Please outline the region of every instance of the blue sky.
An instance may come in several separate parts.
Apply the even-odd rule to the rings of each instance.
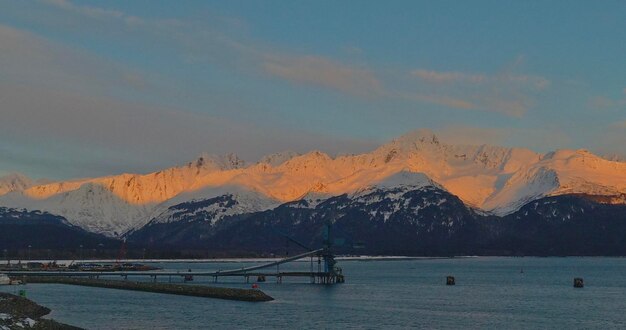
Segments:
[[[319,1],[70,1],[64,0],[30,1],[4,0],[0,18],[0,174],[16,171],[35,177],[66,178],[130,172],[144,172],[187,162],[202,152],[219,153],[234,152],[252,162],[263,154],[285,150],[306,151],[317,148],[332,154],[366,151],[389,139],[415,129],[429,128],[450,142],[487,143],[530,148],[542,152],[560,148],[585,148],[597,153],[626,156],[626,3],[622,1]]]

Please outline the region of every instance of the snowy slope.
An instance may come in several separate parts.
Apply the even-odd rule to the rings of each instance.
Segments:
[[[199,203],[221,196],[228,196],[238,203],[236,207],[224,208],[216,204],[198,211],[215,221],[226,215],[264,210],[278,203],[306,199],[315,204],[329,197],[345,194],[354,194],[374,188],[413,187],[435,186],[456,195],[465,203],[475,208],[501,215],[513,212],[528,202],[543,197],[572,193],[605,196],[607,202],[622,203],[626,192],[626,163],[607,160],[583,150],[561,150],[543,155],[527,149],[482,145],[454,145],[445,143],[430,131],[415,131],[400,137],[368,153],[333,157],[317,150],[301,155],[287,151],[267,156],[256,163],[247,165],[234,155],[219,156],[205,155],[184,165],[148,174],[128,174],[34,185],[23,179],[0,180],[0,206],[15,207],[46,211],[66,217],[72,223],[93,231],[114,235],[141,227],[153,219],[157,221],[173,221],[176,217],[167,210],[173,206],[192,201]]]
[[[250,191],[237,187],[221,187],[216,189],[211,188],[203,191],[176,197],[167,203],[174,204],[154,217],[150,222],[151,224],[160,223],[168,223],[183,220],[201,220],[213,224],[227,216],[257,212],[271,209],[280,205],[279,201],[268,198],[254,191]]]
[[[30,210],[40,210],[65,217],[71,224],[79,226],[86,230],[111,236],[118,236],[130,229],[145,224],[154,205],[135,205],[128,203],[112,194],[110,190],[96,183],[84,183],[78,189],[57,194],[45,199],[32,200],[20,192],[11,193],[4,196],[2,204]]]
[[[494,194],[481,206],[485,209],[490,210],[497,214],[502,215],[514,212],[527,202],[542,197],[569,194],[580,194],[610,196],[619,196],[626,193],[626,163],[610,161],[592,154],[585,150],[562,150],[546,154],[537,162],[533,163],[518,171]]]

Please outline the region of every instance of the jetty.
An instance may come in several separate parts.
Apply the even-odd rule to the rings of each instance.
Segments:
[[[198,285],[193,285],[162,283],[143,282],[116,280],[89,278],[75,278],[64,276],[26,276],[22,278],[27,283],[67,284],[72,285],[138,291],[180,295],[242,301],[255,302],[264,302],[273,300],[272,297],[259,290],[231,288],[213,287]]]

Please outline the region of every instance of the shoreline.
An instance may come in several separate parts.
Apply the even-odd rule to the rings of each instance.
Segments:
[[[418,260],[458,259],[501,258],[616,258],[614,259],[626,258],[626,256],[605,256],[583,255],[545,256],[534,255],[522,256],[498,255],[461,255],[457,256],[337,256],[335,260],[342,261],[395,261]],[[283,259],[278,257],[271,258],[237,258],[181,259],[126,259],[119,261],[121,263],[222,263],[244,263],[242,262],[256,263],[277,261]],[[32,260],[21,260],[22,264],[33,262],[37,262],[46,263],[55,261],[59,264],[82,263],[113,263],[119,262],[113,259],[77,259],[73,260],[47,259],[34,259]],[[11,259],[11,265],[17,264],[20,260]],[[7,260],[0,259],[0,265],[6,264]],[[294,262],[310,262],[304,259],[293,261]]]
[[[269,262],[282,260],[282,257],[273,257],[271,258],[213,258],[205,259],[125,259],[118,262],[122,263],[230,263],[253,262]],[[358,261],[362,260],[366,261],[383,260],[420,260],[443,259],[468,258],[481,257],[479,256],[337,256],[335,260],[342,261]],[[21,260],[22,264],[30,262],[40,262],[45,263],[55,261],[59,264],[80,263],[116,263],[116,259],[85,259],[77,260],[42,259],[32,260]],[[17,264],[18,260],[13,259],[10,264]],[[0,264],[6,264],[6,260],[0,259]],[[309,262],[303,259],[292,262]]]
[[[47,329],[70,330],[81,330],[82,328],[77,327],[57,322],[53,319],[43,318],[52,312],[49,308],[42,306],[27,298],[0,291],[0,329]]]

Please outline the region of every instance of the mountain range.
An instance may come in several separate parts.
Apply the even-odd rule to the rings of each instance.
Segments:
[[[415,131],[402,136],[365,154],[330,156],[317,150],[304,154],[286,152],[269,155],[249,165],[234,154],[222,156],[204,154],[187,164],[148,174],[124,174],[102,177],[53,182],[37,182],[17,174],[0,178],[0,226],[4,219],[19,219],[36,211],[60,218],[69,226],[110,238],[124,237],[138,244],[155,247],[178,247],[235,251],[254,250],[278,251],[282,246],[267,244],[267,237],[278,231],[285,231],[312,245],[319,236],[319,227],[330,218],[349,235],[367,241],[368,253],[395,254],[513,253],[547,254],[594,253],[611,254],[626,248],[626,242],[618,236],[626,218],[626,163],[597,156],[585,150],[559,150],[542,154],[528,149],[481,145],[458,145],[446,143],[430,131]],[[592,246],[585,251],[584,241]],[[572,241],[560,242],[569,236]]]

